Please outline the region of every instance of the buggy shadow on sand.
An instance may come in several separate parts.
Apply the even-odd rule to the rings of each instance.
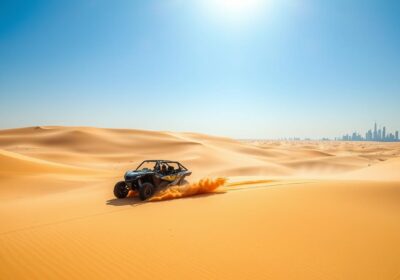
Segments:
[[[125,198],[128,194],[130,190],[137,191],[141,200],[146,200],[152,196],[156,189],[177,185],[185,184],[185,177],[190,176],[192,172],[190,171],[180,163],[176,161],[160,160],[145,160],[136,169],[127,171],[124,176],[124,180],[117,183],[114,188],[114,195],[118,198]]]

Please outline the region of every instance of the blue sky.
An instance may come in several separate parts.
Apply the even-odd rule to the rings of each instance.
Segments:
[[[400,130],[400,5],[398,1],[338,0],[333,1],[299,0],[253,0],[253,7],[240,4],[235,11],[228,0],[219,0],[219,6],[211,0],[182,1],[178,0],[109,1],[96,0],[62,1],[0,1],[0,128],[6,128],[41,125],[74,125],[177,131],[192,131],[241,138],[320,137],[333,137],[355,130],[363,131],[371,127],[375,120],[386,125],[389,130]]]

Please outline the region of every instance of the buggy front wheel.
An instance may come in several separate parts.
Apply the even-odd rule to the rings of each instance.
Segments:
[[[121,199],[127,197],[129,190],[125,182],[123,181],[121,181],[117,183],[114,188],[114,193],[115,197]]]

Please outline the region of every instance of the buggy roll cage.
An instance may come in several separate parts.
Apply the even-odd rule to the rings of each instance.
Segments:
[[[142,162],[135,170],[139,170],[140,167],[144,164],[149,162],[151,163],[155,163],[155,165],[160,166],[162,165],[160,164],[167,164],[165,165],[170,166],[169,164],[173,163],[178,165],[180,169],[184,171],[188,171],[188,169],[179,162],[175,161],[165,160],[146,160]]]

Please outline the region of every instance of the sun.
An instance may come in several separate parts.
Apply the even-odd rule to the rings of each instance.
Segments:
[[[251,19],[259,13],[263,9],[265,5],[268,0],[204,0],[203,3],[205,7],[208,11],[208,13],[218,18],[218,19],[230,22],[244,22]]]

